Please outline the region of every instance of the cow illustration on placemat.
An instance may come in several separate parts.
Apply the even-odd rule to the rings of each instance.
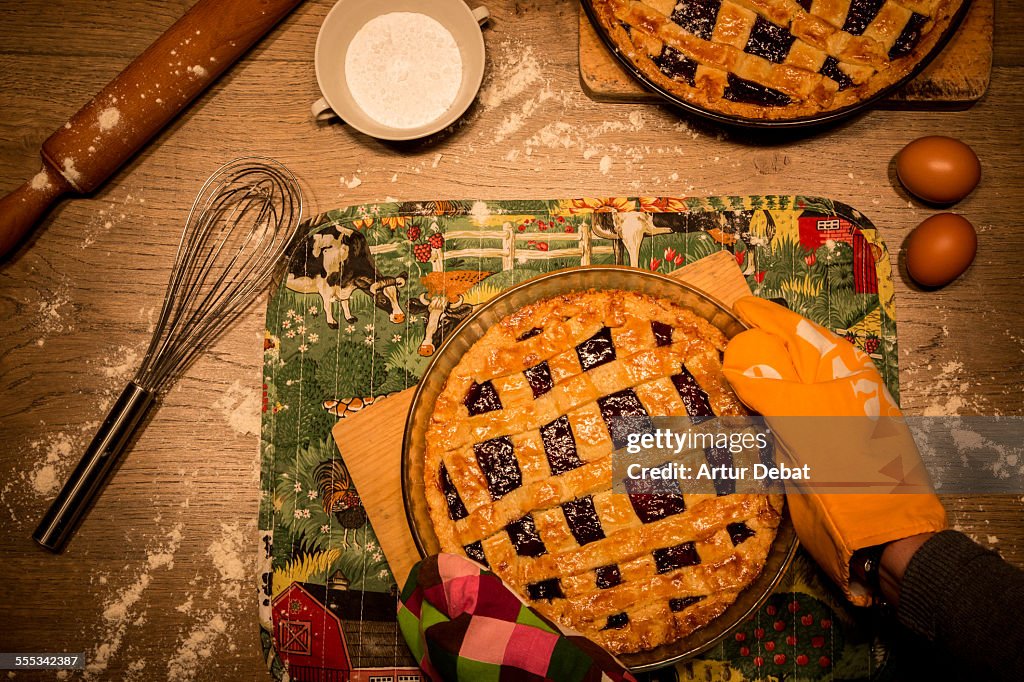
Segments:
[[[377,307],[388,313],[391,322],[399,324],[406,318],[399,301],[398,289],[404,287],[408,276],[406,272],[393,276],[382,275],[377,269],[364,235],[352,228],[333,225],[301,242],[299,249],[290,260],[286,284],[287,288],[298,293],[319,295],[322,301],[327,325],[333,329],[339,327],[333,313],[333,301],[337,300],[341,305],[344,319],[351,324],[359,320],[350,310],[350,298],[355,291],[363,291],[371,297]]]

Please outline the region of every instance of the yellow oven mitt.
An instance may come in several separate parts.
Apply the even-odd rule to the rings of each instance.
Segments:
[[[751,329],[733,337],[726,349],[723,364],[724,373],[739,397],[748,406],[766,417],[782,447],[776,458],[793,466],[809,465],[810,483],[787,484],[787,497],[794,525],[802,544],[856,605],[869,605],[873,598],[866,586],[851,582],[850,559],[855,551],[922,533],[946,529],[946,511],[933,493],[918,452],[898,408],[869,356],[833,333],[782,306],[754,297],[745,297],[734,305],[735,312]],[[828,494],[820,491],[837,489],[858,491]],[[885,494],[863,494],[862,490],[886,490]],[[821,484],[822,479],[838,483]]]

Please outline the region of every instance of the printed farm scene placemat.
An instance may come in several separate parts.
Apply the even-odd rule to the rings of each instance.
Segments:
[[[345,465],[345,444],[335,445],[331,429],[376,402],[415,385],[441,342],[474,309],[512,285],[557,269],[590,264],[623,264],[667,274],[723,250],[733,255],[753,294],[775,300],[846,337],[873,358],[893,395],[898,396],[898,360],[892,271],[887,249],[871,222],[855,209],[827,199],[799,196],[693,198],[590,198],[513,201],[437,201],[367,204],[327,212],[312,219],[268,305],[264,343],[264,382],[261,457],[260,624],[266,661],[275,680],[418,680],[422,677],[399,632],[395,612],[398,587]],[[888,648],[867,615],[849,607],[801,551],[775,593],[733,636],[698,658],[648,676],[656,680],[879,679],[889,666]]]

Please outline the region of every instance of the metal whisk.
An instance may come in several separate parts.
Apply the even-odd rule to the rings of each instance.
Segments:
[[[44,547],[57,552],[66,544],[114,469],[116,463],[158,395],[172,381],[233,321],[268,283],[282,257],[295,238],[302,211],[301,191],[295,178],[287,168],[272,159],[242,158],[222,166],[205,182],[190,211],[178,248],[156,330],[139,370],[120,395],[71,476],[32,535]]]

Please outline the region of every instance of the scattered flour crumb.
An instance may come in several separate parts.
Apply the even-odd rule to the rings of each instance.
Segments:
[[[342,184],[349,189],[353,189],[361,185],[362,181],[357,175],[353,175],[351,179],[347,180],[343,175],[340,179],[341,184]]]
[[[29,445],[35,450],[42,451],[45,447],[45,457],[30,473],[31,484],[34,490],[41,495],[48,495],[54,493],[59,487],[65,464],[69,463],[79,443],[65,433],[59,433],[51,438],[47,443],[36,441]]]
[[[201,65],[195,65],[187,67],[187,71],[195,77],[200,78],[205,77],[208,73],[207,69]]]
[[[139,350],[126,346],[119,346],[116,352],[120,355],[120,360],[115,362],[109,355],[103,368],[104,376],[114,379],[128,379],[134,374],[139,365]]]
[[[239,381],[235,381],[213,405],[221,412],[231,429],[241,435],[256,435],[260,434],[261,418],[261,405],[260,398],[256,391],[244,387]]]
[[[961,361],[954,359],[942,364],[938,375],[931,377],[928,386],[928,398],[930,402],[922,411],[923,416],[960,416],[966,411],[972,411],[980,408],[977,399],[971,398],[970,393],[971,383],[963,377],[965,368]]]
[[[208,549],[208,553],[222,580],[228,583],[237,583],[236,588],[246,579],[246,567],[241,558],[246,555],[246,548],[243,544],[238,524],[221,524],[222,534],[221,538],[213,542]]]
[[[604,155],[601,159],[599,165],[599,169],[601,173],[607,175],[611,169],[613,162],[612,158],[608,155]]]
[[[485,202],[481,201],[477,201],[472,204],[470,214],[476,224],[481,225],[485,224],[486,220],[492,215]]]
[[[166,541],[159,546],[148,551],[146,565],[131,584],[105,602],[102,613],[104,624],[100,631],[104,633],[104,640],[86,657],[87,663],[83,677],[87,680],[97,679],[107,668],[112,658],[119,650],[130,626],[137,627],[145,622],[144,614],[135,614],[135,608],[152,582],[150,572],[153,568],[164,567],[170,569],[173,565],[172,557],[182,542],[182,524],[177,524],[165,535]]]
[[[204,667],[204,662],[217,654],[222,640],[228,636],[230,618],[244,612],[239,603],[249,597],[243,589],[248,583],[248,573],[245,560],[252,554],[248,547],[246,530],[236,523],[221,525],[221,537],[210,544],[207,551],[220,578],[220,583],[216,585],[216,592],[209,595],[218,594],[218,599],[213,607],[192,613],[192,595],[176,610],[193,614],[192,622],[180,630],[178,640],[172,649],[174,654],[168,663],[166,679],[186,682],[193,679]],[[229,641],[227,647],[232,649]]]
[[[46,338],[49,334],[69,331],[74,327],[65,317],[64,308],[70,304],[69,287],[66,280],[60,283],[53,292],[40,292],[37,296],[38,316],[35,326],[42,334],[42,338]]]
[[[991,545],[998,544],[999,540],[998,536],[994,535],[987,535],[987,543]]]
[[[433,158],[431,166],[433,168],[437,168],[440,162],[444,155],[438,152]]]
[[[541,79],[541,66],[533,46],[511,41],[504,41],[498,45],[497,50],[489,50],[488,56],[493,57],[494,62],[478,95],[478,103],[485,110],[497,107],[523,94],[535,83]]]
[[[98,116],[98,123],[101,131],[107,131],[117,126],[120,121],[121,114],[118,108],[114,107],[107,107],[100,112]]]
[[[63,173],[71,182],[76,183],[81,179],[81,175],[75,166],[75,159],[72,157],[65,157],[62,161]]]
[[[145,679],[142,675],[144,668],[145,670],[146,663],[145,659],[137,659],[137,660],[130,662],[128,668],[125,680],[127,682],[133,682],[137,680]]]
[[[51,185],[48,175],[44,170],[40,170],[32,179],[30,184],[31,188],[38,191],[42,191],[50,189]]]

